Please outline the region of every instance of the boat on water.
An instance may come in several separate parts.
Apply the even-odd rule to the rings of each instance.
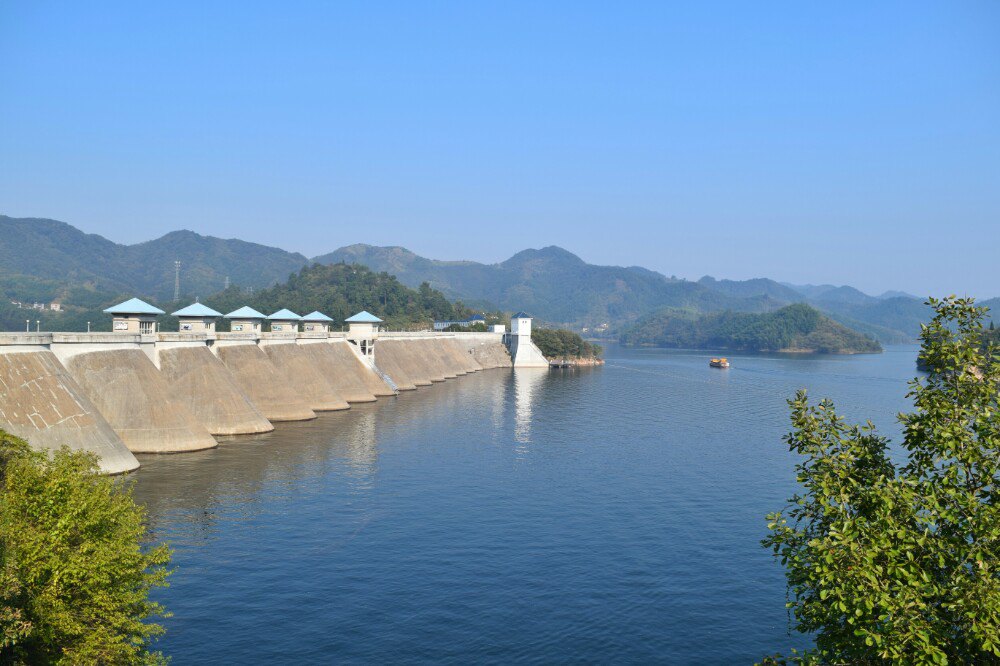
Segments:
[[[729,368],[730,364],[727,358],[712,358],[710,362],[710,367],[719,368]]]

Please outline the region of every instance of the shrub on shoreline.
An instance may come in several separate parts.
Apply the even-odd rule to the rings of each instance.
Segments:
[[[888,455],[889,440],[876,432],[873,425],[849,425],[837,414],[831,401],[811,405],[802,391],[791,401],[793,430],[785,439],[791,450],[801,456],[796,475],[803,492],[791,498],[786,512],[768,515],[769,536],[763,542],[785,565],[792,627],[815,636],[815,649],[788,659],[771,657],[763,663],[943,664],[948,663],[1000,664],[1000,384],[1000,356],[993,345],[983,345],[984,308],[975,307],[972,299],[929,300],[937,315],[923,328],[920,358],[929,376],[909,383],[916,411],[901,415],[907,463],[897,467]]]
[[[155,664],[167,661],[160,653],[150,651],[151,643],[164,629],[147,619],[166,615],[164,608],[148,599],[150,588],[166,585],[170,553],[165,545],[142,548],[146,532],[144,510],[134,502],[126,481],[99,475],[95,455],[62,448],[51,456],[30,449],[25,441],[0,430],[0,664]]]

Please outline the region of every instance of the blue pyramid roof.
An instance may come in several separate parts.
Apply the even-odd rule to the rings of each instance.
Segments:
[[[346,319],[345,322],[350,323],[380,323],[384,321],[366,311],[362,311]]]
[[[317,322],[331,322],[334,320],[319,311],[314,311],[300,318],[304,321]]]
[[[173,316],[182,317],[222,317],[221,313],[200,303],[195,303],[172,313]]]
[[[244,306],[223,316],[228,319],[264,319],[265,315],[248,306]]]
[[[301,317],[295,313],[287,309],[282,309],[267,316],[267,320],[288,321],[290,320],[295,321],[301,320]]]
[[[522,311],[512,315],[512,319],[531,318],[531,316]]]
[[[165,314],[165,312],[137,298],[133,298],[124,302],[106,309],[102,312],[110,314],[141,314],[156,315]]]

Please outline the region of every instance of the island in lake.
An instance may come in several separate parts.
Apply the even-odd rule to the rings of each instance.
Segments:
[[[621,344],[681,348],[763,352],[831,353],[844,354],[882,352],[882,347],[876,340],[836,322],[809,305],[799,302],[769,313],[745,313],[728,311],[709,314],[698,314],[676,309],[664,309],[643,317],[634,325],[623,332],[620,338]]]

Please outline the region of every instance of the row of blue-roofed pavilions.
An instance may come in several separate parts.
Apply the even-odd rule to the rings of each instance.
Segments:
[[[317,311],[301,316],[287,309],[281,309],[267,316],[248,306],[244,306],[225,315],[201,303],[196,302],[171,314],[179,319],[179,332],[214,332],[217,319],[222,318],[230,320],[230,331],[235,332],[261,332],[263,321],[269,322],[271,332],[296,332],[301,321],[304,332],[329,332],[334,320],[321,312]],[[113,316],[113,331],[118,332],[149,334],[157,332],[156,317],[166,312],[135,297],[124,302],[103,310]],[[344,320],[352,327],[357,324],[376,326],[383,321],[365,310]]]
[[[42,449],[55,448],[65,443],[98,454],[103,471],[116,474],[139,466],[133,453],[176,453],[216,447],[220,436],[268,433],[275,422],[311,419],[320,411],[341,410],[487,367],[511,367],[500,335],[479,334],[460,340],[455,334],[411,333],[379,334],[380,318],[364,311],[347,319],[348,331],[330,332],[333,319],[316,311],[303,317],[284,309],[267,316],[246,306],[225,315],[198,302],[175,312],[180,331],[157,332],[156,318],[165,312],[136,298],[107,309],[113,320],[112,333],[9,334],[10,339],[0,339],[0,380],[7,386],[29,386],[34,388],[0,393],[0,424]],[[220,317],[230,321],[230,332],[215,331]],[[31,381],[4,382],[7,375]]]

